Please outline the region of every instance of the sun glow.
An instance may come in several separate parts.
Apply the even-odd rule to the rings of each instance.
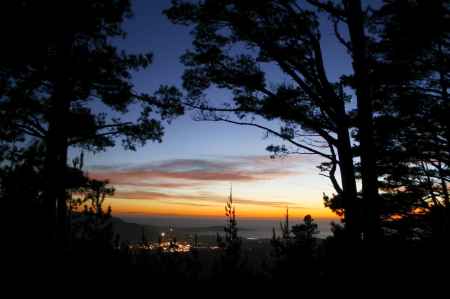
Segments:
[[[198,206],[193,203],[190,206],[189,203],[180,203],[154,202],[150,202],[135,200],[116,198],[109,198],[106,203],[112,207],[114,214],[137,214],[147,216],[179,216],[186,217],[223,217],[224,213],[223,211],[225,202],[222,204],[218,203],[214,203],[210,205]],[[248,204],[242,204],[236,203],[237,216],[244,218],[272,218],[277,219],[283,217],[286,207],[257,206]],[[301,218],[307,214],[312,214],[315,218],[332,219],[338,219],[340,218],[327,208],[317,207],[311,208],[289,208],[290,216],[297,218]]]

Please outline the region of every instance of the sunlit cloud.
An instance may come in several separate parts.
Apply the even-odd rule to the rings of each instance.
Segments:
[[[212,206],[223,205],[228,197],[224,196],[220,196],[210,193],[201,193],[197,195],[179,194],[174,194],[159,192],[117,192],[115,196],[122,199],[127,199],[151,201],[167,201],[168,200],[173,201],[179,204],[184,202],[189,205],[201,204],[203,206]],[[257,206],[261,206],[281,208],[289,207],[291,209],[302,209],[303,207],[294,202],[284,201],[279,201],[257,200],[237,197],[233,197],[233,201],[238,205],[240,204]]]
[[[117,186],[126,186],[129,188],[135,187],[139,188],[154,189],[180,189],[191,188],[193,187],[192,183],[188,182],[157,182],[135,181],[121,180],[123,181],[117,180],[115,180],[115,183],[108,179],[109,182],[116,185]],[[95,178],[99,179],[102,177],[98,176],[94,176]]]
[[[153,163],[148,163],[144,165],[112,168],[108,167],[98,166],[91,167],[89,175],[94,178],[103,180],[108,179],[113,185],[123,185],[160,188],[176,188],[193,187],[194,183],[200,184],[211,181],[232,182],[247,182],[265,180],[271,180],[277,178],[300,174],[299,171],[294,169],[295,164],[302,160],[297,158],[289,159],[289,164],[286,161],[274,160],[266,156],[248,156],[246,157],[228,157],[221,160],[177,159]]]
[[[267,156],[258,156],[229,156],[204,159],[176,159],[160,161],[136,165],[118,165],[114,167],[98,165],[90,167],[88,173],[91,178],[107,180],[116,188],[115,196],[108,201],[113,205],[113,210],[121,213],[132,212],[139,212],[150,215],[182,215],[221,216],[227,199],[230,185],[236,186],[233,198],[240,216],[247,217],[270,217],[282,216],[286,207],[299,215],[313,211],[317,213],[317,207],[299,200],[299,194],[289,188],[278,190],[273,189],[274,183],[278,184],[282,179],[289,186],[286,181],[298,180],[303,175],[301,165],[316,163],[303,156],[293,156],[281,159],[272,159]],[[318,211],[323,214],[322,207]],[[303,192],[302,199],[306,196]]]

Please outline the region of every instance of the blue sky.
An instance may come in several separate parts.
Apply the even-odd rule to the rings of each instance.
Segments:
[[[171,216],[200,211],[199,215],[221,215],[225,201],[232,183],[239,210],[244,216],[252,217],[252,209],[259,209],[266,212],[253,216],[284,214],[284,204],[299,208],[292,213],[299,216],[309,213],[331,218],[331,213],[322,206],[322,192],[332,193],[332,189],[328,179],[318,175],[317,165],[321,160],[312,156],[293,157],[280,160],[270,160],[265,148],[272,143],[280,143],[279,139],[273,137],[263,138],[265,134],[260,129],[213,122],[201,122],[193,120],[190,112],[167,125],[162,143],[150,143],[134,152],[125,151],[118,146],[101,153],[85,155],[89,172],[101,178],[110,178],[117,189],[117,195],[109,201],[113,209],[123,214],[154,214]],[[124,29],[128,32],[127,40],[117,42],[120,47],[130,52],[138,53],[151,51],[154,55],[154,62],[147,70],[136,73],[133,79],[136,91],[152,93],[162,84],[181,86],[181,78],[183,71],[183,66],[178,59],[191,45],[192,38],[189,33],[189,28],[173,25],[160,13],[170,5],[170,0],[133,1],[134,18],[126,21]],[[328,75],[332,80],[351,70],[351,66],[344,50],[334,39],[334,35],[328,22],[324,18],[322,28],[322,43]],[[219,163],[223,167],[214,173],[225,171],[229,176],[211,178],[211,168],[198,169],[199,165]],[[276,169],[273,176],[261,176],[250,179],[233,179],[244,173],[269,172]],[[273,83],[283,79],[276,67],[268,65],[268,77]],[[174,177],[174,173],[186,173],[190,169],[207,172],[208,176]],[[226,93],[214,92],[209,95],[213,99],[226,100]],[[155,174],[158,165],[171,165],[171,169]],[[136,173],[137,168],[150,176],[146,177]],[[266,124],[277,128],[277,122]],[[242,165],[236,167],[236,161],[241,161]],[[124,179],[126,174],[130,175],[130,180]],[[130,182],[131,178],[140,183]],[[281,204],[273,206],[274,201]],[[267,202],[266,208],[261,202]],[[191,184],[191,189],[184,186]],[[173,169],[178,165],[179,169]]]

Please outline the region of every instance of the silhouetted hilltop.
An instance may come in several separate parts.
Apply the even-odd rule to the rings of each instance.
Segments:
[[[112,219],[113,225],[113,230],[115,234],[119,234],[120,236],[120,240],[123,241],[127,241],[131,243],[137,242],[142,240],[142,232],[143,226],[135,223],[132,223],[126,222],[121,219],[117,217],[113,217]]]

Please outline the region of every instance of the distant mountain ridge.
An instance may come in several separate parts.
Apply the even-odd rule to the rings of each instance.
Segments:
[[[120,235],[120,240],[126,242],[134,243],[143,241],[143,232],[147,241],[156,242],[162,232],[168,232],[169,228],[168,226],[162,226],[143,224],[139,224],[131,222],[128,222],[118,217],[112,217],[112,220],[114,233]],[[224,227],[216,225],[217,226],[187,227],[173,227],[173,235],[179,240],[183,240],[192,238],[194,234],[198,234],[200,236],[209,236],[209,238],[217,233],[222,234],[224,231]],[[251,229],[239,228],[240,231],[251,231]]]

